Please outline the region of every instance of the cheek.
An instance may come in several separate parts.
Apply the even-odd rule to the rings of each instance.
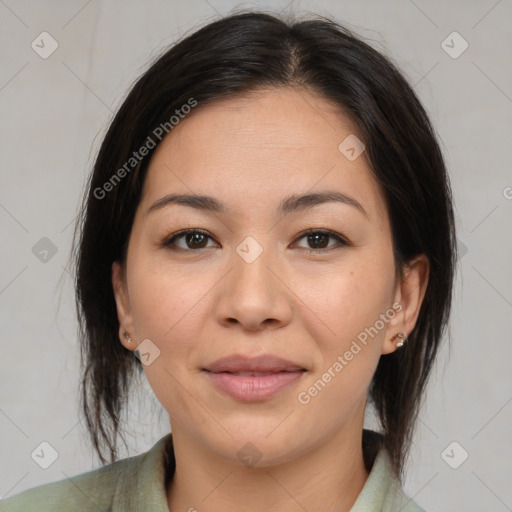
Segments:
[[[179,423],[186,422],[191,416],[198,422],[206,421],[197,411],[197,401],[201,402],[200,396],[191,401],[189,394],[184,391],[191,370],[190,361],[194,360],[194,352],[200,349],[198,342],[201,338],[201,326],[204,321],[204,305],[205,295],[214,283],[208,283],[208,276],[199,272],[177,272],[173,269],[159,267],[157,270],[154,264],[148,273],[138,269],[132,274],[130,283],[131,307],[139,340],[150,339],[160,350],[159,356],[152,364],[143,366],[147,380],[160,403],[168,412],[179,411],[178,417],[172,418]],[[141,265],[134,268],[143,269],[145,265]]]
[[[385,313],[390,306],[393,282],[389,279],[390,272],[379,265],[372,266],[368,264],[368,260],[362,257],[354,259],[354,264],[346,266],[346,270],[335,269],[314,284],[311,280],[302,290],[300,297],[308,297],[305,301],[308,307],[313,311],[322,331],[317,333],[316,340],[323,340],[324,345],[331,350],[341,350],[367,328],[373,326],[378,319],[380,314]]]
[[[389,310],[390,279],[379,270],[370,270],[366,265],[354,265],[349,271],[333,273],[330,279],[322,280],[322,287],[317,285],[315,295],[310,294],[311,301],[309,305],[316,315],[310,315],[310,336],[315,339],[318,356],[313,375],[301,391],[298,401],[314,417],[321,415],[327,429],[336,427],[343,418],[347,418],[357,407],[361,407],[366,397],[367,391],[381,354],[381,346],[386,327],[375,330],[375,324],[381,319],[380,315]]]
[[[136,270],[130,277],[130,284],[131,307],[137,332],[140,338],[149,338],[163,350],[172,346],[173,352],[184,350],[189,346],[192,340],[197,339],[198,330],[201,326],[199,316],[204,306],[207,293],[214,285],[213,277],[197,271],[189,272],[163,265],[158,266],[153,263],[146,265],[134,266]]]

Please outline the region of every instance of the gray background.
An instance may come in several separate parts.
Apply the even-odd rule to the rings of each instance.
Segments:
[[[77,411],[79,365],[72,277],[66,267],[77,208],[88,173],[107,124],[132,83],[161,48],[183,34],[238,7],[286,8],[286,2],[238,4],[224,0],[190,0],[184,6],[176,1],[30,1],[0,0],[0,105],[2,116],[0,139],[1,176],[0,201],[0,288],[2,368],[0,375],[0,497],[100,466],[89,448]],[[512,103],[512,3],[508,0],[451,1],[330,1],[292,2],[288,8],[331,16],[348,25],[393,59],[408,78],[428,110],[440,138],[452,180],[461,255],[451,327],[451,349],[446,343],[430,383],[409,462],[405,491],[428,511],[512,511],[512,444],[510,437],[512,414],[512,337],[512,287],[511,254],[512,176],[510,163]],[[155,399],[148,385],[142,382],[140,396],[134,396],[126,431],[130,445],[125,457],[145,451],[168,431],[168,416]],[[30,456],[43,440],[51,444],[60,455],[48,469],[41,469]],[[30,45],[45,30],[58,42],[58,49],[45,60]],[[40,252],[49,245],[46,236],[56,248],[56,254]],[[457,59],[463,43],[454,30],[470,45]]]

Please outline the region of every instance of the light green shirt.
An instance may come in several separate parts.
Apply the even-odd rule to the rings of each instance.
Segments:
[[[70,478],[32,488],[0,501],[0,512],[70,512],[74,511],[89,512],[169,512],[166,495],[167,484],[175,469],[175,464],[171,432],[158,441],[149,451]],[[368,478],[350,512],[426,512],[405,495],[399,482],[392,470],[388,453],[384,448],[380,448],[376,455]],[[363,447],[365,447],[364,440],[376,433],[363,429]]]

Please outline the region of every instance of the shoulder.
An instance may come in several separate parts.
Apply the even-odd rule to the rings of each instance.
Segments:
[[[368,478],[362,490],[352,508],[350,512],[427,512],[406,495],[399,480],[393,470],[389,454],[380,441],[378,434],[365,430],[363,440],[363,447],[365,455],[365,463],[369,472]]]
[[[427,512],[422,508],[410,497],[405,493],[401,483],[394,473],[391,467],[391,463],[388,452],[384,449],[380,449],[379,456],[380,467],[385,469],[381,470],[382,477],[382,481],[387,487],[386,491],[383,498],[382,512],[394,512],[399,509],[402,512]]]
[[[390,487],[384,501],[382,511],[394,512],[399,509],[402,512],[426,512],[425,509],[421,508],[413,499],[406,495],[398,481],[395,481]]]
[[[31,488],[11,497],[0,500],[0,512],[36,512],[81,511],[85,512],[92,511],[110,511],[122,476],[135,471],[145,454],[121,460],[94,470],[57,481]]]

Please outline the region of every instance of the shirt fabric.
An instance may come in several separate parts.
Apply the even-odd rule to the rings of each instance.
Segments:
[[[166,489],[175,469],[175,463],[171,432],[163,437],[147,452],[109,464],[94,470],[66,479],[38,486],[24,491],[14,496],[0,500],[0,512],[70,512],[74,511],[89,512],[170,512],[167,504]],[[350,512],[426,512],[404,493],[398,479],[392,469],[389,454],[380,444],[382,438],[381,434],[363,428],[363,453],[369,476]]]

